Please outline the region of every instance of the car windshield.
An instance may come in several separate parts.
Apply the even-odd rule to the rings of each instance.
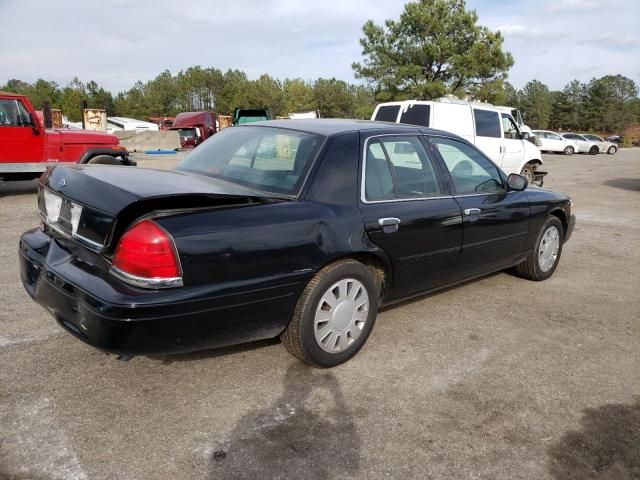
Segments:
[[[287,195],[296,195],[301,188],[307,173],[322,143],[323,137],[312,134],[279,128],[247,126],[228,128],[212,137],[187,156],[176,168],[209,176],[240,184],[263,191]]]
[[[179,134],[181,138],[190,138],[195,137],[195,129],[193,128],[190,128],[186,129],[179,129]]]

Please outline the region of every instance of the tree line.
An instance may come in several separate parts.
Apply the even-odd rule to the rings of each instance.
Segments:
[[[56,108],[61,108],[71,121],[80,119],[80,102],[86,98],[89,108],[105,108],[109,114],[143,119],[152,116],[171,116],[184,111],[208,110],[228,115],[237,107],[269,109],[272,116],[285,116],[294,112],[318,110],[322,117],[369,119],[377,102],[408,99],[431,100],[447,95],[519,108],[527,124],[532,128],[608,132],[618,132],[640,121],[640,102],[635,81],[621,75],[609,75],[584,83],[574,80],[559,91],[552,90],[539,80],[531,80],[519,91],[505,80],[514,61],[510,53],[503,51],[503,35],[478,24],[478,16],[475,10],[467,10],[465,0],[417,0],[406,4],[398,20],[387,19],[382,26],[369,21],[363,25],[362,60],[351,65],[356,75],[364,84],[353,84],[337,79],[304,80],[299,78],[280,80],[265,74],[252,81],[240,69],[223,71],[216,68],[195,66],[174,74],[166,70],[147,82],[139,81],[131,88],[114,96],[92,80],[85,84],[75,77],[65,88],[43,78],[31,84],[13,78],[0,89],[27,94],[38,109],[46,99]]]
[[[543,83],[537,80],[530,81],[520,90],[516,90],[510,83],[505,83],[503,104],[519,108],[522,112],[525,122],[532,128],[566,131],[570,130],[612,133],[617,133],[634,124],[640,122],[640,100],[638,96],[638,87],[633,80],[621,75],[609,75],[599,78],[594,78],[586,84],[574,79],[561,90],[551,90]]]
[[[76,78],[63,88],[54,81],[40,79],[32,84],[16,79],[9,80],[0,90],[26,94],[37,109],[41,109],[44,101],[49,101],[52,108],[60,108],[70,121],[80,121],[80,102],[85,99],[89,108],[104,108],[109,116],[120,116],[145,119],[151,116],[172,116],[184,111],[214,111],[219,114],[230,115],[236,107],[251,108],[267,108],[273,116],[286,116],[291,113],[319,110],[323,117],[358,118],[369,118],[375,106],[374,94],[368,86],[352,84],[334,78],[309,81],[300,78],[280,80],[265,74],[252,81],[241,70],[229,70],[223,73],[220,69],[195,66],[174,74],[166,70],[147,82],[137,81],[133,87],[114,96],[94,81],[85,83]]]

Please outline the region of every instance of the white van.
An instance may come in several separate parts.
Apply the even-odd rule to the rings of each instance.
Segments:
[[[421,101],[413,100],[382,103],[375,107],[371,120],[403,123],[443,130],[456,134],[477,146],[482,151],[507,174],[518,173],[527,177],[530,183],[542,184],[545,173],[538,168],[543,164],[540,150],[533,144],[527,140],[529,133],[522,134],[511,115],[489,104],[446,99],[439,101]]]

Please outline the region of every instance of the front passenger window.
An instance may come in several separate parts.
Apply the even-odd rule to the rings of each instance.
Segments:
[[[457,194],[499,193],[505,191],[498,169],[481,153],[473,147],[460,141],[448,138],[434,137],[433,140],[443,159],[449,172]]]
[[[512,119],[507,115],[502,113],[502,121],[504,136],[505,139],[518,139],[518,130],[515,124]]]

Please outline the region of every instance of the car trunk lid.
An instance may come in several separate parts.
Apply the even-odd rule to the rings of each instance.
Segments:
[[[100,165],[75,165],[70,167],[59,165],[48,170],[40,179],[39,208],[45,224],[52,230],[52,234],[71,238],[93,250],[109,253],[124,231],[137,219],[153,214],[166,214],[178,211],[207,208],[230,208],[250,206],[270,201],[269,197],[263,194],[232,183],[186,172]],[[48,219],[45,197],[45,190],[62,198],[58,217]],[[75,211],[75,215],[81,206],[81,213],[74,226],[72,220]]]

